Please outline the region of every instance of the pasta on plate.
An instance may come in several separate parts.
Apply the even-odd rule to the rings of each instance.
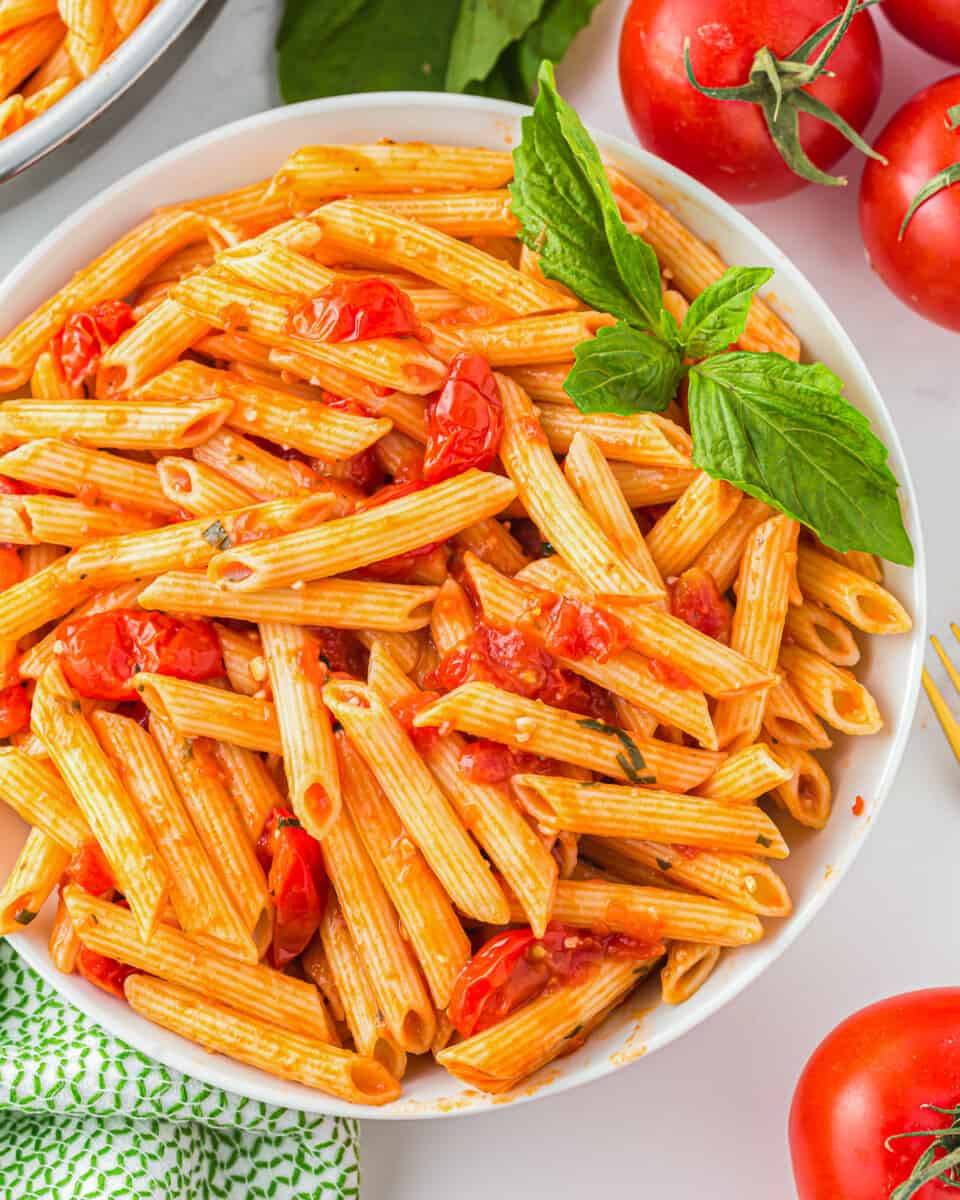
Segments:
[[[911,627],[873,555],[831,551],[791,516],[696,466],[683,388],[663,412],[581,412],[563,389],[577,349],[613,323],[545,275],[510,209],[511,155],[479,148],[388,145],[303,147],[264,182],[153,213],[0,339],[0,665],[0,796],[31,828],[0,898],[0,933],[16,935],[49,899],[58,906],[49,950],[56,965],[126,1000],[138,1013],[212,1050],[355,1103],[391,1103],[411,1056],[429,1055],[468,1086],[501,1093],[582,1041],[646,976],[658,971],[666,1004],[683,1003],[726,955],[763,937],[763,921],[788,916],[792,903],[777,868],[798,825],[820,829],[831,815],[831,781],[815,756],[837,736],[876,733],[883,715],[855,674],[859,634],[894,635]],[[725,265],[636,185],[611,168],[612,195],[628,228],[641,229],[659,258],[665,309],[681,317]],[[762,299],[752,298],[740,346],[799,361],[799,340]]]

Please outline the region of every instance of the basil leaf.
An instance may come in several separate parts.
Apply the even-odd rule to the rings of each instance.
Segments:
[[[231,548],[232,542],[226,529],[220,520],[217,519],[201,532],[201,536],[210,545],[219,550],[223,550]]]
[[[463,91],[471,82],[484,80],[490,75],[503,51],[524,34],[541,13],[545,0],[463,0],[451,43],[444,87],[450,91]]]
[[[680,334],[687,356],[692,359],[701,359],[722,351],[737,341],[744,332],[752,298],[755,292],[772,278],[774,271],[769,268],[748,268],[736,267],[727,270],[721,279],[710,285],[693,301],[681,326]]]
[[[900,564],[913,565],[913,549],[903,524],[897,496],[897,482],[887,465],[887,450],[871,430],[866,418],[842,398],[842,382],[823,365],[796,364],[777,354],[730,353],[717,356],[690,368],[688,402],[696,466],[768,503],[813,529],[825,544],[839,551],[854,549],[875,553]]]
[[[538,19],[518,42],[506,52],[512,60],[528,101],[533,96],[541,62],[546,59],[556,63],[562,60],[576,34],[590,23],[593,11],[601,0],[547,0]]]
[[[575,349],[575,363],[563,386],[581,412],[608,412],[627,414],[642,411],[662,412],[674,397],[685,368],[679,351],[667,343],[621,322],[613,326],[601,327],[594,338],[580,343]]]
[[[279,85],[284,100],[289,103],[320,96],[383,90],[443,90],[452,37],[461,6],[451,0],[392,0],[288,0],[277,40]]]
[[[514,151],[515,177],[511,186],[512,210],[520,223],[522,240],[540,254],[540,267],[546,276],[561,281],[589,306],[648,329],[675,333],[676,325],[663,308],[659,268],[654,252],[642,239],[628,232],[620,216],[597,149],[574,110],[561,99],[556,90],[552,65],[544,61],[539,72],[540,91],[532,115],[522,121],[522,142]]]

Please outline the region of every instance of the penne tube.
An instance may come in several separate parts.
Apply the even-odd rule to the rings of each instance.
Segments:
[[[379,193],[364,194],[364,202],[419,222],[458,238],[501,236],[516,237],[518,225],[510,210],[510,192],[504,188],[448,194],[412,193]]]
[[[0,887],[0,937],[21,931],[33,921],[55,888],[69,860],[70,852],[39,829],[33,828],[29,832],[10,874]]]
[[[769,863],[748,855],[702,850],[693,853],[667,844],[630,839],[586,838],[581,839],[581,850],[586,857],[629,883],[689,889],[723,901],[758,916],[787,916],[792,908],[790,897],[782,880]]]
[[[165,720],[151,716],[150,732],[207,854],[216,867],[230,899],[245,929],[252,933],[257,946],[261,945],[264,925],[269,925],[267,881],[243,822],[219,773],[211,746],[201,739],[185,739]]]
[[[38,487],[73,495],[92,493],[100,500],[163,514],[175,512],[177,505],[166,496],[153,466],[53,438],[40,438],[28,442],[0,457],[0,474],[26,482]]]
[[[519,498],[542,534],[596,592],[646,596],[650,590],[641,572],[629,562],[583,506],[564,477],[547,442],[534,407],[523,391],[507,377],[500,375],[498,379],[500,395],[503,402],[505,426],[500,448],[501,461],[516,487]]]
[[[58,357],[48,350],[40,354],[36,359],[30,381],[30,396],[39,399],[82,399],[84,394],[83,384],[74,384],[67,380]]]
[[[293,625],[264,621],[259,626],[280,733],[291,804],[303,827],[320,841],[337,818],[341,805],[340,786],[331,719],[322,695],[323,680],[329,674],[320,657],[320,644],[306,631]]]
[[[840,667],[851,667],[856,665],[861,657],[859,648],[850,629],[838,616],[816,603],[808,601],[801,605],[790,605],[786,616],[785,631],[790,641]]]
[[[344,1007],[337,984],[334,978],[318,933],[313,938],[299,958],[306,978],[315,983],[335,1021],[341,1023],[345,1021]]]
[[[265,346],[267,365],[294,381],[299,380],[310,386],[356,402],[370,415],[394,421],[397,428],[409,433],[420,430],[420,440],[426,440],[423,425],[423,396],[400,391],[384,395],[384,388],[326,359],[318,357],[311,351],[315,344],[305,342],[295,347],[291,344]],[[407,427],[412,421],[414,429]]]
[[[75,933],[69,913],[61,895],[58,899],[57,910],[51,928],[48,944],[48,954],[55,968],[66,974],[74,973],[81,944]]]
[[[477,737],[498,741],[517,750],[558,759],[613,778],[683,792],[710,777],[722,760],[719,754],[634,736],[612,726],[505,691],[487,683],[476,682],[464,684],[420,709],[414,719],[414,727],[448,726]]]
[[[504,508],[513,497],[515,489],[507,479],[473,470],[368,510],[329,522],[324,528],[288,534],[257,545],[243,546],[216,555],[209,565],[209,578],[229,589],[256,591],[339,574],[421,547],[426,539],[437,542]]]
[[[77,498],[42,495],[26,495],[22,499],[24,513],[32,535],[39,542],[68,546],[86,545],[91,542],[155,527],[155,518],[137,509],[119,508],[110,504],[87,504]]]
[[[95,839],[86,818],[58,773],[46,760],[12,747],[0,748],[0,799],[15,810],[25,822],[37,828],[68,851],[73,852]]]
[[[614,696],[613,704],[619,726],[628,732],[647,738],[652,737],[658,725],[657,717],[634,705],[620,697]]]
[[[450,899],[412,840],[369,768],[350,742],[340,733],[337,737],[344,801],[356,829],[395,908],[411,946],[419,961],[435,1004],[439,1010],[447,1006],[457,975],[471,955],[470,944],[453,909]]]
[[[58,11],[57,0],[3,0],[0,4],[0,35],[8,33],[12,30],[45,17],[56,16]],[[509,198],[509,193],[505,191],[501,193]]]
[[[735,511],[743,498],[743,493],[724,481],[713,479],[702,471],[661,518],[655,524],[647,536],[647,547],[664,578],[678,575],[694,563],[704,548]]]
[[[556,661],[568,669],[656,715],[664,725],[675,725],[689,733],[708,749],[716,749],[716,740],[704,694],[693,688],[678,689],[660,683],[654,675],[647,658],[630,650],[613,653],[602,663],[594,659],[568,659],[558,656]],[[485,621],[499,628],[511,628],[526,617],[530,636],[536,635],[536,627],[530,625],[531,600],[536,601],[539,595],[518,583],[499,575],[468,554],[464,561],[467,576],[479,601]]]
[[[591,516],[620,550],[624,557],[644,577],[650,596],[658,603],[667,596],[665,585],[623,493],[611,468],[596,442],[585,433],[577,432],[572,439],[564,465],[564,474]]]
[[[223,660],[224,670],[231,689],[243,695],[264,698],[268,684],[266,667],[259,635],[255,630],[240,631],[221,623],[215,623],[214,627]]]
[[[593,338],[598,329],[613,323],[613,318],[606,314],[587,311],[578,311],[534,316],[491,324],[460,323],[450,320],[428,324],[431,350],[445,361],[449,361],[460,352],[480,353],[492,367],[499,368],[528,364],[550,364],[569,360],[577,346]]]
[[[92,728],[134,802],[161,857],[170,879],[170,899],[179,925],[188,936],[216,945],[223,953],[256,963],[258,959],[257,947],[231,901],[213,861],[207,854],[153,737],[134,720],[115,713],[95,711],[90,718]]]
[[[803,749],[829,749],[832,744],[831,738],[809,705],[804,701],[788,679],[783,678],[766,693],[763,720],[763,729],[774,742]]]
[[[780,655],[780,665],[787,672],[789,680],[799,695],[817,715],[834,728],[853,736],[877,733],[883,726],[883,721],[875,701],[870,692],[846,669],[834,666],[818,656],[798,646],[783,646]]]
[[[175,571],[160,576],[141,592],[138,601],[141,607],[179,613],[255,622],[268,621],[297,625],[399,632],[407,632],[425,627],[430,619],[432,604],[439,591],[435,588],[412,585],[341,579],[319,580],[297,589],[271,589],[253,593],[231,592],[219,588],[200,573]]]
[[[730,755],[710,778],[697,789],[698,794],[731,803],[743,804],[758,800],[787,779],[785,770],[772,755],[765,745],[759,743],[746,746]]]
[[[912,628],[912,621],[895,597],[878,583],[866,578],[847,566],[806,546],[801,546],[798,554],[797,577],[800,588],[805,598],[823,605],[858,629],[871,634],[890,634],[906,632]]]
[[[170,456],[158,459],[155,472],[165,500],[193,517],[213,516],[234,509],[257,504],[256,496],[215,469],[193,459],[180,456]]]
[[[512,575],[526,565],[528,560],[520,545],[501,522],[493,518],[485,518],[455,535],[454,540],[458,549],[471,552],[497,570],[504,574]]]
[[[535,933],[541,937],[549,919],[557,875],[557,863],[519,811],[505,787],[475,780],[461,763],[470,746],[455,733],[450,733],[423,747],[422,756],[445,796],[520,902]],[[424,694],[406,677],[384,647],[375,647],[370,656],[369,685],[395,712],[398,706],[423,704]]]
[[[19,639],[62,616],[87,597],[91,589],[84,581],[69,578],[66,557],[56,559],[33,574],[25,575],[23,580],[0,593],[0,638],[7,640]]]
[[[228,422],[232,429],[268,440],[284,447],[292,447],[326,461],[336,461],[360,453],[390,430],[391,422],[340,412],[317,400],[311,401],[289,395],[280,390],[248,382],[227,371],[216,370],[196,362],[179,362],[139,388],[133,398],[137,400],[176,400],[179,396],[188,395],[195,399],[228,399],[234,404]]]
[[[108,0],[59,0],[59,12],[67,28],[66,45],[67,50],[81,76],[86,79],[97,70],[109,52],[109,47],[115,34],[115,23]]]
[[[746,540],[736,584],[737,602],[730,630],[730,647],[769,672],[776,667],[789,605],[790,586],[795,572],[799,523],[779,514],[758,526]],[[720,746],[748,744],[756,740],[760,733],[765,702],[763,694],[723,699],[714,712],[714,724]]]
[[[611,460],[609,466],[630,508],[637,508],[669,502],[677,499],[697,476],[697,469],[693,467],[644,467],[633,463]]]
[[[530,278],[503,261],[449,235],[394,213],[352,200],[336,200],[314,213],[313,217],[322,227],[324,240],[347,252],[375,253],[378,260],[398,269],[411,271],[476,303],[489,304],[518,316],[578,308],[578,301],[544,282]]]
[[[721,951],[720,947],[697,942],[675,941],[668,947],[667,960],[661,970],[661,995],[664,1003],[674,1005],[685,1002],[702,987],[717,965]]]
[[[691,444],[689,437],[682,428],[666,418],[654,413],[638,413],[623,415],[608,413],[582,413],[573,406],[541,404],[539,408],[540,422],[552,450],[557,454],[567,453],[577,432],[591,437],[603,456],[647,467],[685,468],[690,465]]]
[[[794,746],[778,745],[769,747],[770,752],[783,766],[791,771],[791,777],[775,789],[773,794],[779,805],[800,823],[811,828],[820,829],[826,825],[832,809],[832,789],[829,777],[811,753]]]
[[[857,551],[840,552],[824,545],[817,539],[813,539],[817,551],[843,564],[869,580],[881,584],[883,580],[883,571],[881,563],[876,556],[865,552]]]
[[[197,462],[215,471],[260,501],[266,501],[305,495],[315,478],[312,472],[302,464],[282,458],[249,439],[228,429],[220,429],[194,450],[194,456]]]
[[[151,937],[169,894],[169,876],[145,823],[117,771],[101,747],[77,697],[68,685],[58,664],[52,664],[37,683],[33,699],[31,725],[82,812],[104,854],[118,887],[129,903],[142,939]]]
[[[570,360],[561,364],[552,363],[548,364],[526,365],[505,368],[503,373],[510,377],[536,403],[562,404],[571,405],[573,401],[565,389],[565,380],[574,366],[574,361]]]
[[[374,774],[407,830],[455,904],[467,915],[491,923],[504,923],[507,917],[506,902],[488,866],[399,722],[379,697],[363,684],[335,680],[324,687],[324,700]]]
[[[223,1054],[272,1074],[354,1103],[383,1105],[399,1098],[400,1086],[380,1062],[339,1048],[321,1040],[282,1029],[273,1024],[237,1012],[232,1008],[206,999],[197,992],[143,975],[131,975],[124,984],[126,998],[137,1013],[201,1045],[207,1052]]]
[[[284,222],[292,215],[285,197],[269,195],[272,180],[263,180],[231,191],[189,200],[175,207],[179,210],[188,210],[241,228],[248,237],[253,237],[279,222]]]
[[[709,571],[713,577],[721,594],[729,591],[737,577],[746,544],[754,530],[777,513],[770,506],[746,495],[729,518],[711,538],[695,560],[694,566]]]
[[[255,843],[260,836],[268,818],[274,809],[284,806],[284,798],[263,759],[254,752],[227,742],[220,742],[215,745],[214,752],[223,778],[234,804],[242,819],[250,840]]]
[[[765,813],[753,805],[735,805],[643,788],[577,781],[556,776],[515,774],[512,786],[526,808],[546,833],[565,831],[604,837],[654,839],[717,850],[726,850],[784,859],[790,852],[775,825]]]
[[[459,193],[480,188],[500,188],[513,177],[513,161],[509,152],[417,142],[407,144],[391,142],[377,145],[321,145],[301,147],[283,163],[273,180],[273,189],[283,193],[291,193],[300,203],[349,194],[409,192],[415,190]]]
[[[577,1040],[586,1036],[649,972],[655,959],[662,954],[662,947],[651,948],[651,957],[646,960],[607,958],[584,978],[548,990],[484,1031],[446,1047],[437,1054],[437,1061],[471,1088],[494,1094],[509,1091],[521,1080],[578,1044]]]
[[[435,1015],[427,989],[411,949],[404,938],[394,908],[360,839],[349,813],[342,810],[327,831],[323,844],[324,861],[347,927],[370,979],[385,1023],[395,1041],[407,1053],[422,1053],[430,1046],[436,1030]]]
[[[21,546],[36,544],[39,539],[34,536],[22,496],[2,495],[0,499],[0,535],[8,545]]]
[[[4,100],[17,90],[18,86],[55,51],[63,37],[65,26],[57,15],[48,15],[19,26],[0,37],[0,101]]]
[[[463,588],[451,575],[447,579],[437,593],[430,617],[430,634],[437,650],[442,656],[470,636],[474,629],[474,616],[471,604]]]
[[[369,651],[376,644],[383,644],[389,651],[391,656],[406,674],[412,674],[419,671],[420,663],[425,656],[423,643],[416,633],[400,633],[365,629],[356,631],[355,636]]]
[[[137,674],[134,685],[143,702],[153,715],[166,722],[183,738],[208,738],[268,753],[282,754],[283,749],[275,705],[253,696],[237,695],[217,687],[146,672]]]
[[[401,1078],[406,1068],[406,1052],[393,1037],[385,1025],[365,966],[359,955],[335,895],[328,901],[318,935],[343,1006],[344,1014],[357,1052],[371,1057],[382,1063],[395,1078]]]
[[[210,323],[171,298],[168,291],[154,308],[138,319],[136,325],[105,350],[101,358],[96,383],[97,394],[124,396],[196,345],[211,329]]]
[[[158,529],[103,540],[75,550],[52,577],[58,584],[61,578],[72,584],[103,587],[151,577],[168,571],[206,566],[224,546],[260,537],[268,537],[292,529],[308,529],[326,519],[335,503],[328,493],[269,502],[224,513],[214,520],[207,516]],[[0,596],[0,636],[2,632],[3,600]]]
[[[290,332],[290,322],[300,300],[283,294],[264,291],[216,274],[205,273],[184,279],[171,290],[173,300],[214,328],[244,332],[273,346],[303,351],[313,357],[382,387],[427,395],[442,385],[447,375],[444,364],[424,350],[416,338],[383,338],[345,343],[324,342],[297,336]]]
[[[37,438],[66,438],[91,447],[144,450],[186,448],[197,446],[213,434],[224,422],[233,406],[229,400],[188,400],[177,403],[130,404],[96,400],[78,402],[64,401],[12,400],[0,406],[0,435],[19,441]]]

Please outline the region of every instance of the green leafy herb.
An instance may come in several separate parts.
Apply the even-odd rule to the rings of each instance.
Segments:
[[[655,860],[658,868],[664,872],[671,870],[673,864],[668,860],[658,857]]]
[[[180,745],[179,750],[180,758],[185,761],[191,761],[194,757],[194,749],[192,740],[188,739],[183,739]]]
[[[19,924],[25,926],[30,924],[36,917],[37,913],[27,909],[20,909],[14,913],[14,921]]]
[[[576,33],[588,23],[598,0],[416,0],[287,0],[277,38],[279,84],[284,101],[293,102],[319,96],[382,90],[464,91],[525,102],[530,102],[541,58],[560,60]]]
[[[616,737],[624,747],[626,754],[618,753],[615,759],[627,777],[633,784],[653,784],[656,777],[640,775],[647,765],[635,742],[627,731],[592,718],[577,721],[579,726]]]
[[[294,816],[285,816],[279,818],[277,822],[277,829],[288,827],[302,828],[301,822]]]
[[[217,549],[222,550],[230,548],[232,544],[231,540],[223,524],[219,520],[215,520],[213,523],[203,530],[201,535],[204,540]]]
[[[570,1033],[565,1036],[563,1040],[569,1040],[575,1037],[583,1031],[583,1025],[578,1023]]]
[[[956,130],[960,129],[960,105],[951,106],[947,111],[948,121],[952,130]]]
[[[564,388],[582,412],[610,412],[627,414],[638,411],[662,412],[674,397],[684,371],[681,355],[677,348],[647,333],[622,323],[601,328],[594,338],[580,343],[575,349],[576,361],[565,382]]]
[[[676,324],[663,307],[659,268],[653,249],[641,238],[629,232],[620,217],[599,153],[574,110],[558,96],[551,63],[543,62],[539,77],[540,89],[533,114],[522,121],[522,143],[514,149],[515,177],[511,186],[512,210],[520,223],[523,242],[539,253],[542,273],[566,285],[591,307],[645,328],[676,335]]]
[[[71,711],[76,712],[80,712],[82,709],[82,705],[79,699],[71,699],[69,706]]]
[[[681,326],[680,335],[688,358],[701,359],[724,350],[739,339],[745,328],[752,299],[757,290],[770,280],[774,273],[772,269],[735,267],[726,271],[722,278],[709,286],[694,300]]]
[[[557,555],[557,551],[549,541],[542,541],[540,548],[540,557],[549,557]]]
[[[756,838],[757,843],[765,848],[769,848],[772,844],[772,840],[762,834],[758,834]]]
[[[913,550],[903,525],[897,497],[897,482],[886,464],[887,452],[861,413],[842,398],[842,382],[824,366],[796,364],[776,354],[731,353],[712,358],[690,369],[688,401],[696,465],[813,528],[826,545],[841,551],[859,549],[877,553],[894,562],[912,565]]]

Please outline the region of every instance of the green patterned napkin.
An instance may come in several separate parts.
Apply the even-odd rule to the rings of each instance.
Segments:
[[[111,1037],[61,998],[25,965],[7,943],[0,940],[0,1200],[274,1200],[334,1200],[360,1196],[356,1122],[348,1119],[319,1116],[276,1108],[219,1090],[171,1071]]]

